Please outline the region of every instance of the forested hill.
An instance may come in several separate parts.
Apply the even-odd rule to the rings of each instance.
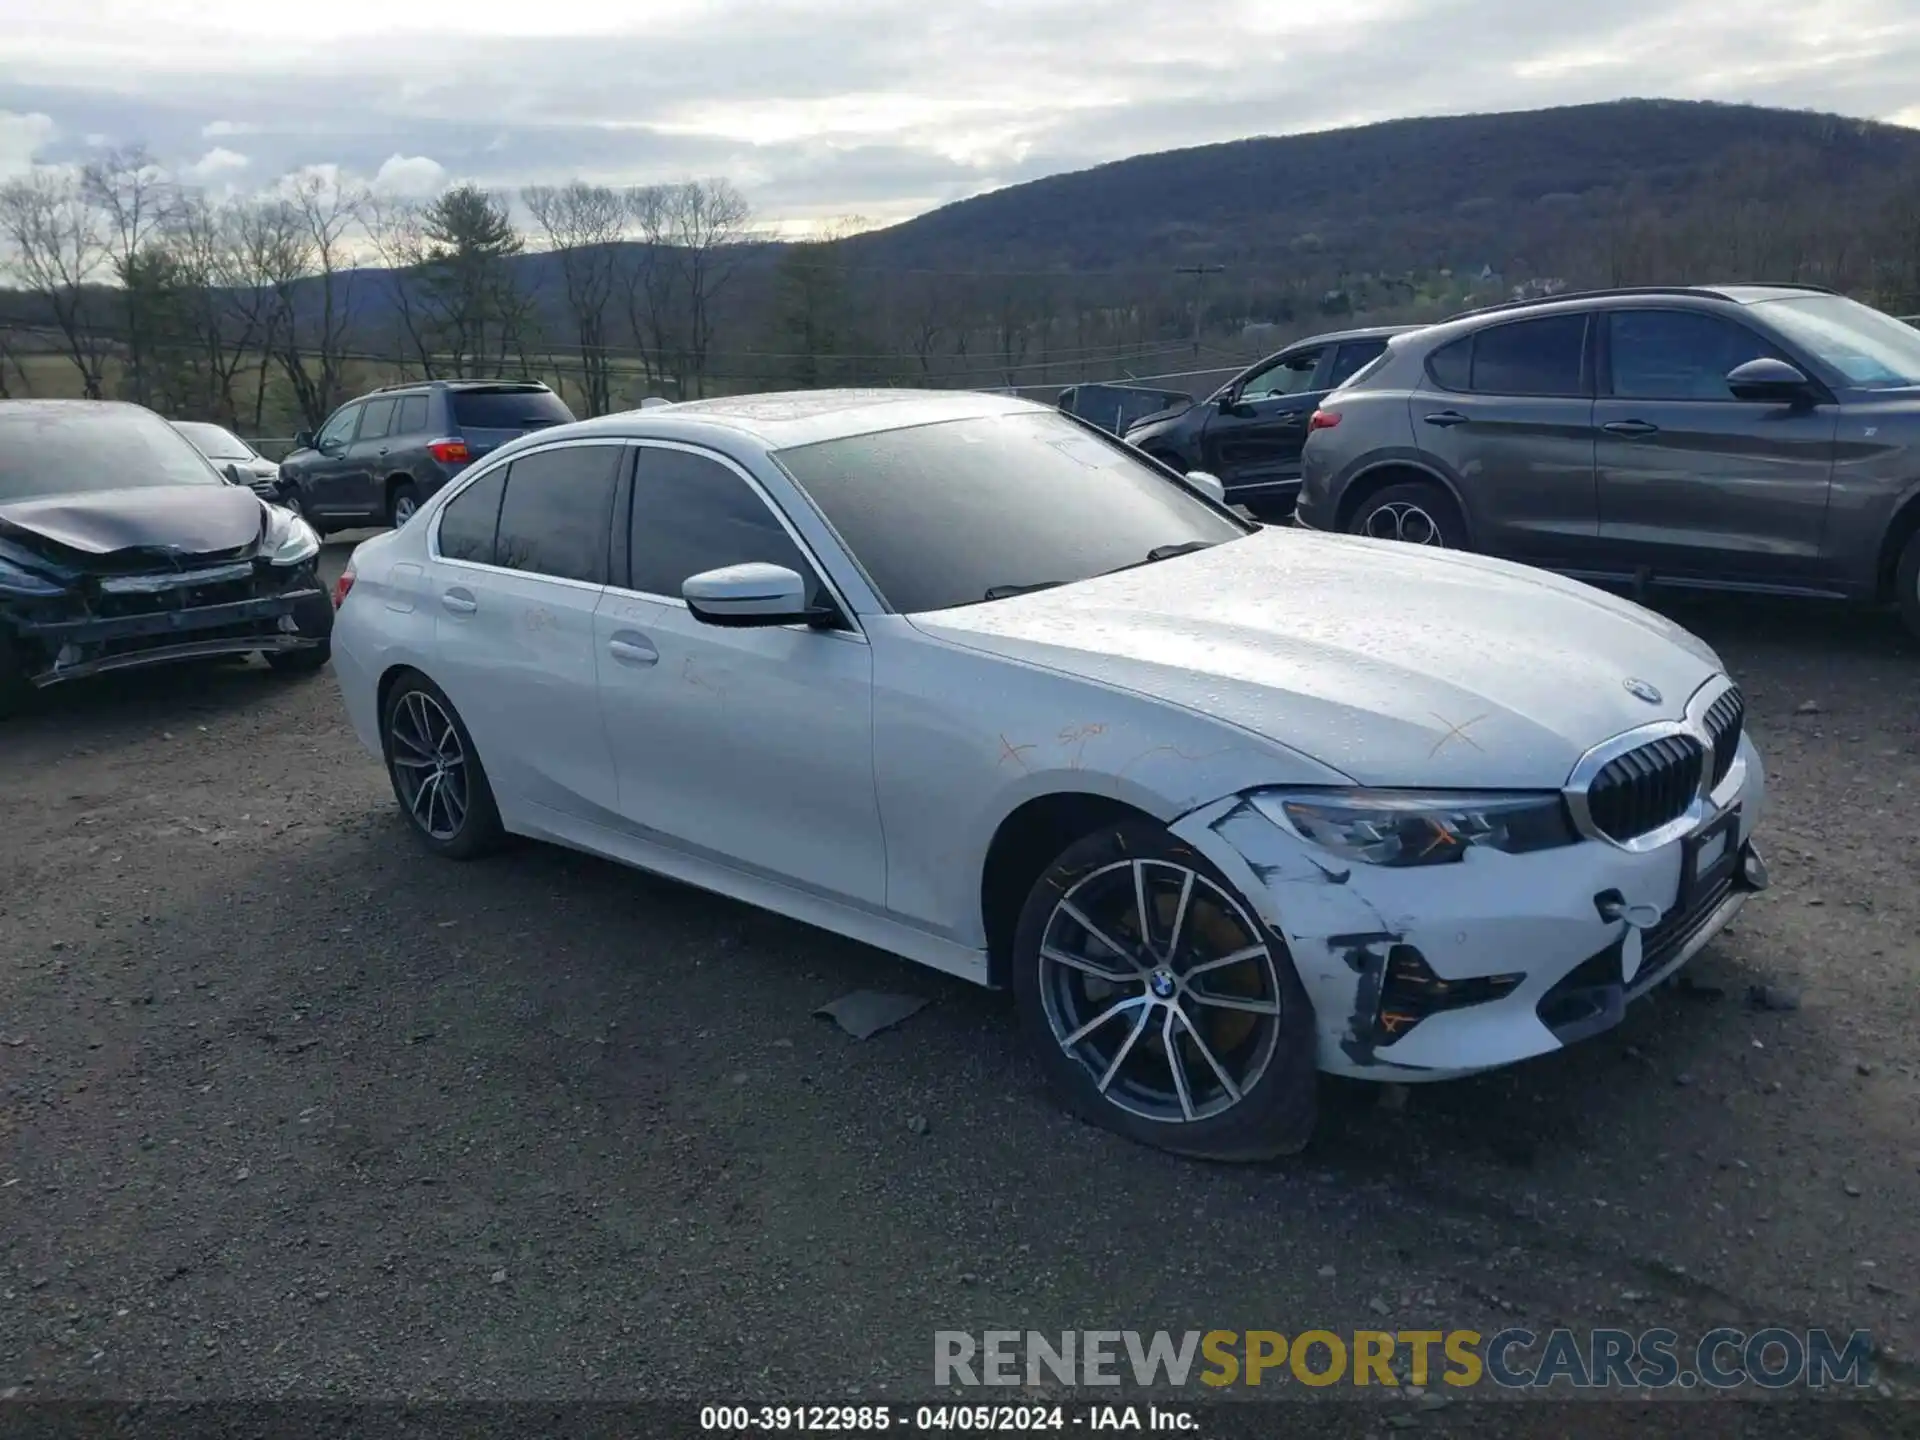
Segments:
[[[863,261],[887,267],[1128,268],[1150,264],[1298,264],[1301,268],[1394,274],[1471,263],[1536,272],[1580,269],[1596,248],[1656,225],[1672,240],[1762,228],[1748,243],[1772,248],[1774,266],[1843,232],[1877,228],[1903,193],[1920,202],[1920,130],[1823,114],[1697,102],[1632,100],[1528,112],[1398,120],[1357,128],[1233,142],[1146,155],[1030,182],[950,205],[848,244]]]

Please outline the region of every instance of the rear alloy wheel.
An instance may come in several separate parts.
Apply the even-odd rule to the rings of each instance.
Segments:
[[[469,734],[446,696],[424,676],[412,675],[399,680],[388,697],[382,725],[383,747],[396,799],[414,829],[429,848],[449,858],[471,859],[497,847],[504,833],[489,784]]]
[[[1466,549],[1466,537],[1452,496],[1441,486],[1424,481],[1391,485],[1364,500],[1348,524],[1349,534],[1449,549]]]
[[[418,510],[420,502],[418,490],[412,483],[403,483],[394,487],[389,500],[389,523],[395,530],[403,527]]]
[[[1907,539],[1897,566],[1896,581],[1901,618],[1908,633],[1920,641],[1920,529]]]
[[[1024,1028],[1043,1067],[1077,1114],[1137,1141],[1190,1156],[1223,1160],[1258,1160],[1297,1152],[1311,1136],[1316,1110],[1315,1029],[1310,1007],[1284,944],[1204,858],[1148,821],[1104,828],[1069,847],[1038,881],[1021,915],[1014,952],[1014,987]]]

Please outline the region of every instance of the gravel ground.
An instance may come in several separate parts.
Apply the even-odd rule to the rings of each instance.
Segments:
[[[1135,1148],[1065,1118],[1019,1050],[1006,1000],[744,907],[567,852],[533,846],[469,867],[432,860],[411,842],[380,770],[348,734],[330,675],[289,682],[253,664],[128,678],[59,695],[0,735],[0,1397],[620,1398],[785,1393],[803,1399],[924,1394],[936,1328],[1476,1328],[1547,1324],[1870,1328],[1903,1390],[1920,1346],[1920,940],[1914,800],[1920,789],[1919,655],[1890,622],[1808,607],[1674,606],[1721,651],[1746,689],[1775,790],[1763,837],[1776,885],[1671,988],[1606,1038],[1500,1075],[1415,1092],[1395,1111],[1366,1087],[1334,1087],[1321,1137],[1297,1162],[1259,1169],[1208,1168]],[[811,1012],[861,986],[910,990],[933,1002],[899,1029],[856,1043]],[[1759,1009],[1747,993],[1762,984],[1800,995],[1798,1009]]]

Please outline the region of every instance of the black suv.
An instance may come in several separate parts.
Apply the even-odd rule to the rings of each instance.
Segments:
[[[1728,285],[1601,291],[1490,308],[1393,341],[1386,355],[1322,403],[1306,448],[1296,522],[1307,527],[1470,549],[1604,582],[1811,595],[1900,605],[1908,627],[1920,636],[1920,330],[1840,295],[1808,286]]]
[[[1229,504],[1241,505],[1260,518],[1282,520],[1291,513],[1300,481],[1301,454],[1310,417],[1323,396],[1379,356],[1399,327],[1380,327],[1325,334],[1303,339],[1251,366],[1201,402],[1186,401],[1133,422],[1122,432],[1126,441],[1179,472],[1204,471],[1219,477]]]
[[[388,386],[339,407],[317,433],[302,432],[280,468],[280,502],[302,514],[321,534],[372,524],[404,525],[422,502],[475,460],[522,434],[575,420],[569,409],[548,387],[540,383],[478,380],[423,382]]]

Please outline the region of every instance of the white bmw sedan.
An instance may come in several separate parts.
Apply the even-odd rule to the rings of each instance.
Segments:
[[[1073,1109],[1136,1139],[1200,1157],[1253,1158],[1297,1150],[1313,1128],[1317,1071],[1402,1083],[1458,1076],[1549,1052],[1617,1024],[1628,1004],[1684,965],[1767,879],[1751,840],[1764,789],[1739,692],[1707,645],[1657,615],[1579,583],[1474,555],[1245,524],[1192,481],[1055,411],[1001,396],[886,391],[761,396],[652,408],[541,432],[506,447],[433,497],[405,527],[360,545],[339,585],[333,661],[355,730],[387,766],[399,806],[430,850],[465,860],[513,833],[572,846],[738,898],[1013,994],[1036,1055]]]

